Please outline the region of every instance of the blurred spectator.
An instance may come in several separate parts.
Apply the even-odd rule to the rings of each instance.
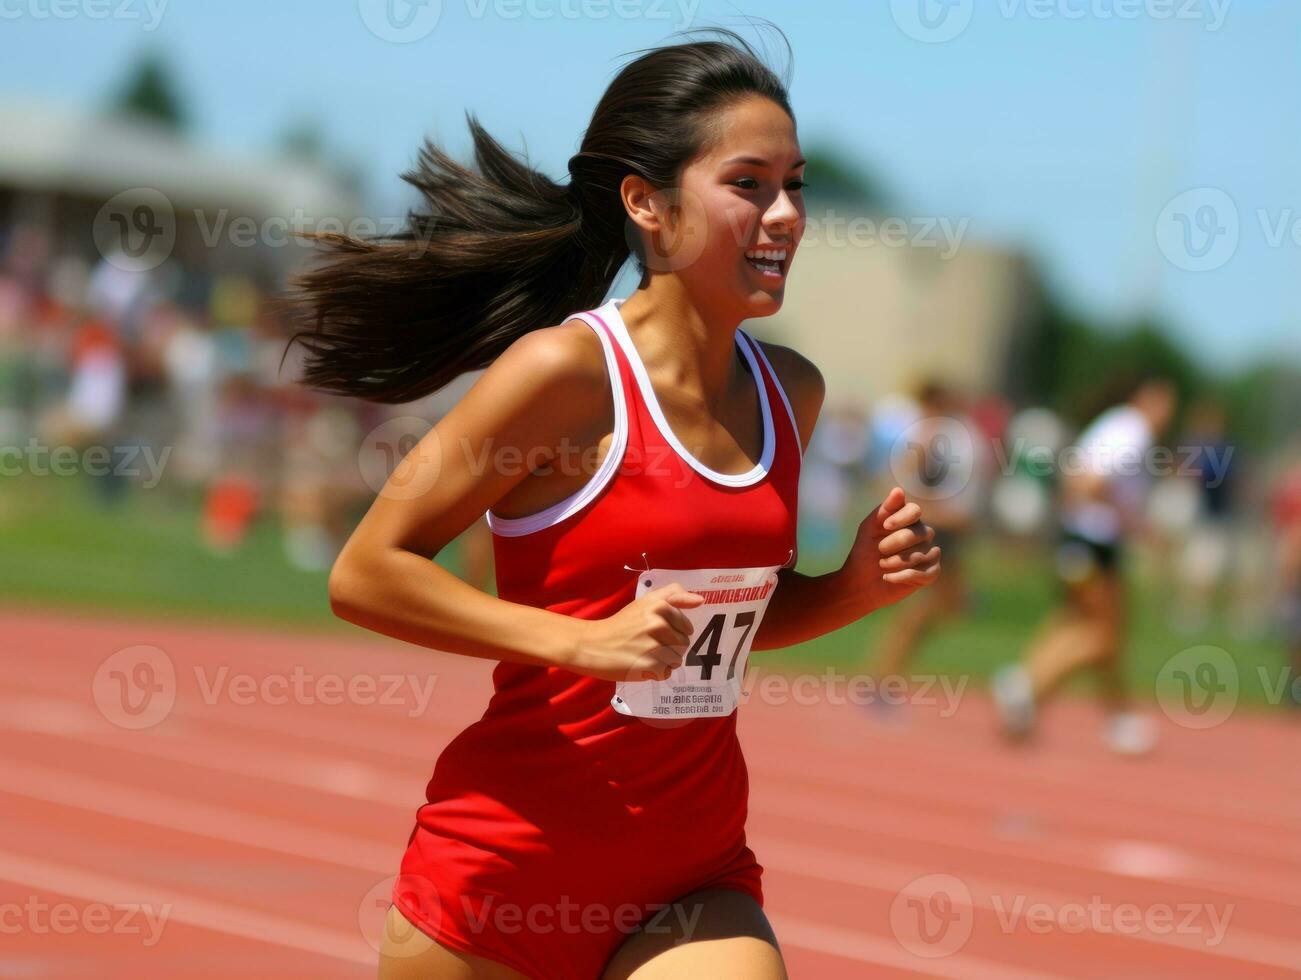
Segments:
[[[1179,591],[1174,620],[1177,626],[1187,632],[1203,631],[1209,624],[1235,559],[1234,499],[1239,461],[1234,459],[1238,447],[1227,440],[1224,407],[1212,399],[1202,399],[1191,409],[1189,428],[1180,441],[1180,448],[1191,454],[1183,481],[1195,494],[1195,507],[1190,528],[1178,559],[1176,579]]]
[[[1284,689],[1285,698],[1292,707],[1301,709],[1301,457],[1297,457],[1285,470],[1280,479],[1274,502],[1273,517],[1278,536],[1279,590],[1280,624],[1287,649],[1288,671],[1288,683]]]
[[[1068,439],[1067,427],[1053,411],[1042,407],[1032,407],[1022,410],[1010,419],[1002,439],[1001,456],[1006,471],[992,489],[990,500],[991,515],[1001,529],[1016,537],[1035,535],[1047,530],[1051,523],[1056,489],[1057,460]]]
[[[843,543],[855,490],[865,477],[864,466],[871,443],[871,435],[864,412],[855,404],[846,402],[825,411],[816,426],[802,464],[799,500],[800,511],[798,528],[800,552],[817,560],[833,554]]]

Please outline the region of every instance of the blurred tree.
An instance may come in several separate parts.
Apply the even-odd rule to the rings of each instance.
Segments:
[[[320,120],[314,117],[300,117],[287,124],[277,139],[277,149],[286,156],[296,159],[319,163],[325,159],[325,141]]]
[[[112,111],[148,120],[179,133],[188,127],[188,116],[163,58],[157,52],[147,51],[140,55],[128,72],[125,83],[109,105]]]
[[[1222,399],[1226,405],[1229,429],[1248,449],[1260,451],[1272,446],[1280,446],[1297,437],[1298,431],[1297,419],[1301,419],[1301,367],[1276,360],[1259,361],[1237,372],[1222,384]]]
[[[328,147],[323,125],[317,116],[301,116],[286,123],[276,139],[276,149],[281,155],[290,159],[311,164],[328,174],[354,195],[360,197],[364,191],[364,170],[356,160],[347,160]]]
[[[1038,298],[1039,322],[1029,332],[1016,373],[1020,376],[1019,401],[1049,406],[1075,425],[1083,425],[1110,405],[1122,400],[1142,377],[1153,374],[1169,377],[1179,389],[1182,404],[1191,394],[1209,391],[1214,383],[1183,346],[1153,317],[1141,317],[1127,323],[1104,327],[1066,306],[1050,288],[1041,284]]]

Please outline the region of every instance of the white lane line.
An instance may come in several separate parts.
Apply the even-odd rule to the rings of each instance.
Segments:
[[[972,822],[923,812],[901,816],[890,812],[879,814],[820,805],[813,793],[798,798],[751,786],[750,812],[800,820],[864,834],[929,844],[941,843],[947,848],[993,854],[1105,876],[1134,877],[1301,907],[1301,894],[1294,871],[1283,862],[1277,874],[1251,873],[1223,860],[1208,860],[1184,849],[1155,844],[1145,849],[1135,847],[1136,842],[1113,840],[1078,842],[1057,834],[1052,842],[1028,846],[992,836],[969,844]],[[1143,863],[1135,859],[1141,853],[1149,856]],[[1158,864],[1154,859],[1158,853],[1165,858]]]
[[[161,793],[123,788],[118,784],[90,777],[70,776],[59,771],[20,763],[6,768],[15,775],[14,784],[1,792],[96,812],[247,847],[259,847],[307,859],[384,875],[399,859],[398,851],[348,835],[309,829],[282,819],[250,816],[235,810],[191,801]],[[839,850],[819,848],[766,835],[750,839],[764,866],[798,875],[897,895],[918,873],[917,866],[861,858]],[[1230,926],[1221,944],[1212,946],[1194,936],[1143,931],[1106,933],[1135,940],[1259,964],[1292,968],[1301,960],[1301,945]],[[996,911],[995,895],[1003,902],[1002,911],[1021,898],[1025,906],[1042,903],[1056,909],[1088,903],[1076,895],[1049,891],[1020,883],[963,874],[962,881],[973,894],[973,906]]]
[[[174,730],[165,738],[141,732],[131,739],[82,731],[63,714],[47,712],[67,703],[49,699],[0,699],[0,728],[28,731],[217,771],[344,797],[414,815],[417,804],[394,802],[409,799],[422,788],[426,777],[412,778],[396,770],[284,748],[264,748],[255,753],[230,752],[215,733],[197,726]],[[850,810],[809,805],[807,799],[784,798],[760,786],[751,792],[751,812],[798,819],[920,843],[940,843],[958,850],[983,854],[995,853],[1092,874],[1129,877],[1124,868],[1107,865],[1100,853],[1064,854],[1060,846],[1028,855],[1021,845],[993,840],[969,842],[969,824],[922,812],[884,829]],[[1264,899],[1301,907],[1292,876],[1285,873],[1268,878],[1255,872],[1248,881],[1232,863],[1201,861],[1202,877],[1190,878],[1177,877],[1162,879],[1176,885],[1207,889],[1248,899]],[[212,751],[196,751],[195,743],[212,745]]]
[[[780,946],[793,945],[813,951],[870,962],[883,966],[954,980],[1057,980],[1060,975],[1024,970],[1007,964],[965,954],[957,954],[931,959],[910,954],[893,941],[813,921],[769,914]]]
[[[77,775],[12,760],[5,760],[6,784],[0,787],[0,794],[14,795],[238,845],[259,847],[295,857],[383,874],[394,873],[406,841],[387,846],[349,834],[343,834],[146,789],[124,787],[121,783],[95,777]]]
[[[359,934],[355,936],[290,920],[186,892],[40,860],[0,850],[0,879],[33,888],[90,901],[104,901],[110,895],[115,903],[138,904],[156,909],[165,922],[176,921],[209,931],[372,967],[379,958]],[[971,956],[954,955],[938,962],[913,957],[890,941],[866,936],[796,917],[778,916],[773,921],[783,947],[795,947],[877,966],[904,969],[932,976],[970,980],[1051,980],[1051,975],[1027,972]]]
[[[1034,782],[1060,785],[1072,790],[1086,784],[1099,804],[1142,806],[1182,819],[1190,817],[1210,821],[1232,821],[1272,831],[1294,832],[1296,824],[1287,813],[1260,807],[1251,793],[1258,788],[1283,796],[1288,788],[1267,775],[1249,782],[1224,780],[1225,793],[1207,794],[1205,773],[1184,769],[1174,773],[1155,764],[1149,771],[1151,779],[1138,793],[1109,781],[1116,768],[1103,762],[1061,756],[1055,766],[1043,765],[1032,769],[1022,764],[1019,783]],[[784,771],[796,777],[833,780],[859,789],[879,791],[882,784],[880,775],[863,767],[869,749],[882,749],[877,735],[866,727],[857,733],[837,734],[825,751],[809,758],[828,767],[821,770],[812,765],[784,767]],[[933,771],[932,775],[940,782],[945,778],[939,770],[949,770],[965,781],[978,774],[986,786],[1005,786],[1009,780],[1010,757],[991,753],[964,753],[962,740],[896,742],[891,747],[907,748]],[[768,748],[776,751],[786,747],[781,734],[793,728],[777,719],[752,714],[742,729],[742,742],[757,749],[755,757],[766,757]],[[845,744],[864,746],[863,757],[843,752]],[[815,737],[816,733],[795,729],[800,736]],[[1280,724],[1277,730],[1281,740],[1288,726]],[[1283,779],[1295,779],[1288,772]]]
[[[1149,807],[1186,819],[1190,817],[1209,822],[1236,821],[1290,837],[1296,827],[1286,814],[1254,805],[1249,797],[1256,784],[1275,793],[1281,789],[1277,773],[1250,774],[1251,780],[1224,784],[1232,790],[1210,800],[1205,793],[1202,773],[1184,768],[1174,772],[1168,765],[1152,770],[1156,794],[1126,792],[1106,782],[1110,768],[1096,760],[1063,756],[1055,768],[1046,767],[1026,773],[1034,779],[1073,787],[1086,782],[1094,794],[1114,803]],[[925,764],[938,768],[959,768],[966,777],[974,766],[990,779],[1004,781],[1009,777],[1005,763],[955,751],[970,732],[951,738],[918,740],[917,734],[934,734],[934,729],[910,736],[913,753],[926,752]],[[300,736],[310,724],[309,737],[349,745],[336,734],[342,726],[317,724],[296,716],[291,723],[270,725],[249,715],[216,717],[199,711],[184,709],[179,701],[173,711],[203,722],[265,731],[273,729]],[[878,774],[861,772],[862,757],[841,755],[838,760],[826,755],[821,761],[844,761],[830,778],[842,785],[879,791],[882,783]],[[19,663],[25,678],[50,693],[61,693],[67,690],[67,677],[32,667],[49,660]],[[480,678],[477,664],[464,664],[465,657],[434,653],[434,657],[453,665],[439,664],[440,692],[455,673],[470,681]],[[478,717],[476,712],[450,721],[436,716],[418,719],[421,730],[436,729],[454,735]],[[846,731],[837,730],[831,749],[840,749],[856,734],[864,744],[880,739],[880,733],[852,725]],[[761,726],[785,708],[758,703],[747,716]],[[424,745],[409,755],[405,738],[396,745],[371,745],[377,751],[386,751],[403,757],[423,759]],[[774,775],[808,778],[812,773],[806,767],[766,767]],[[395,733],[404,719],[378,713],[376,720]],[[742,729],[743,741],[762,745],[766,741],[762,731]],[[416,659],[407,672],[420,673],[436,672],[428,660]],[[789,716],[784,716],[776,731],[788,730]],[[419,659],[429,652],[418,652]]]
[[[356,726],[331,724],[299,717],[238,714],[218,717],[178,705],[172,711],[170,736],[195,736],[194,725],[204,728],[203,735],[218,736],[214,729],[227,728],[337,745],[353,752],[361,749],[431,765],[438,752],[464,725],[449,725],[430,718],[419,720],[420,729],[447,733],[417,746],[408,738],[399,743]],[[1301,857],[1289,828],[1287,834],[1257,826],[1249,834],[1237,836],[1229,852],[1199,841],[1183,845],[1207,859],[1202,866],[1217,873],[1215,878],[1170,878],[1171,882],[1210,886],[1248,896],[1298,904],[1301,896],[1293,886]],[[334,792],[360,800],[404,799],[411,783],[400,771],[337,759],[325,762],[299,751],[288,781],[313,790],[326,785]],[[104,734],[105,720],[87,705],[51,697],[25,695],[4,703],[0,714],[12,727],[68,737]],[[945,798],[915,794],[901,799],[897,794],[881,799],[873,810],[893,827],[884,833],[913,840],[962,840],[970,823],[961,817],[963,834],[930,825],[943,819],[926,809],[927,800]],[[1063,858],[1041,855],[1036,859],[1066,867],[1127,873],[1124,864],[1116,864],[1104,852],[1111,842],[1104,840],[1090,844],[1086,854]],[[812,773],[774,764],[773,757],[763,753],[751,763],[752,771],[772,779],[807,779]],[[1239,867],[1242,857],[1260,859],[1281,872],[1273,876],[1256,872],[1245,878]],[[836,783],[867,785],[852,767],[840,770],[823,795],[835,796]],[[278,778],[253,756],[242,761],[241,773],[259,778]],[[189,763],[180,746],[140,748],[162,758]],[[1224,817],[1197,815],[1208,832],[1222,837]],[[868,777],[874,792],[883,789],[879,774]],[[1161,802],[1148,800],[1145,806],[1161,808]],[[1177,825],[1189,826],[1185,812]],[[1164,818],[1156,816],[1153,825],[1164,825]],[[1014,857],[1024,857],[1024,851],[1010,850]],[[917,822],[926,819],[925,831]]]
[[[346,759],[332,758],[278,746],[272,754],[265,743],[257,752],[236,752],[215,733],[188,726],[172,726],[166,736],[142,733],[104,732],[103,728],[89,723],[77,725],[65,714],[50,711],[49,699],[28,703],[0,698],[0,728],[29,732],[98,746],[116,753],[125,752],[246,777],[261,779],[355,799],[383,803],[410,797],[412,790],[421,788],[424,782],[394,770]],[[197,752],[195,745],[209,745],[211,751]],[[414,805],[401,808],[414,811]]]
[[[106,901],[109,895],[114,903],[137,903],[154,907],[166,906],[166,918],[215,932],[372,967],[378,964],[378,955],[366,942],[359,929],[356,936],[310,925],[174,889],[58,864],[7,851],[0,851],[0,879],[37,889],[97,902]]]
[[[749,839],[762,865],[789,873],[897,894],[919,874],[916,867],[859,858],[842,852],[760,835]],[[1177,931],[1155,932],[1140,924],[1135,931],[1085,929],[1086,931],[1178,948],[1187,951],[1291,970],[1301,961],[1301,944],[1233,926],[1230,911],[1234,903],[1213,903],[1221,916],[1229,912],[1227,928],[1218,944],[1212,944],[1195,934]],[[1055,911],[1089,905],[1090,899],[1016,882],[963,873],[956,875],[971,893],[971,906],[1004,915],[1019,902],[1021,908],[1043,903]],[[1174,900],[1160,904],[1174,908],[1173,921],[1180,922],[1179,905],[1209,904]],[[966,904],[963,894],[949,895],[952,901]],[[1143,909],[1143,903],[1111,902],[1112,907],[1131,903]],[[951,874],[946,868],[933,870]]]
[[[61,778],[59,773],[27,766],[14,773],[22,786],[4,792],[100,813],[241,846],[264,848],[381,875],[398,865],[398,850],[377,849],[374,845],[265,818],[250,819],[235,811],[209,806],[196,806],[181,798],[121,789],[116,783],[84,777]],[[96,901],[146,901],[154,906],[170,904],[169,918],[216,931],[370,965],[376,961],[347,936],[226,903],[164,885],[143,883],[0,852],[0,879]],[[783,916],[781,928],[790,932],[781,943],[877,966],[903,967],[938,976],[1012,976],[1006,970],[965,957],[949,957],[951,967],[972,966],[966,973],[935,972],[925,960],[915,961],[898,945],[797,917]]]

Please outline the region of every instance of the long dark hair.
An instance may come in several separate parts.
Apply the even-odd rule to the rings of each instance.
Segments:
[[[711,27],[717,37],[649,49],[619,71],[598,103],[577,154],[568,161],[570,184],[558,184],[509,153],[468,113],[475,168],[463,167],[426,138],[415,169],[401,176],[421,192],[426,208],[408,213],[408,227],[399,234],[366,239],[324,233],[307,235],[326,249],[321,264],[295,278],[288,305],[297,330],[289,341],[305,346],[302,382],[317,389],[387,403],[403,403],[434,392],[466,372],[484,368],[521,335],[600,304],[638,239],[629,233],[619,190],[624,175],[638,174],[658,189],[676,186],[682,168],[710,141],[709,115],[754,93],[773,100],[793,117],[784,83],[736,32]]]

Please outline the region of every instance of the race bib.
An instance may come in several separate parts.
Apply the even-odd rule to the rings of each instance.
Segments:
[[[752,642],[778,581],[778,571],[783,565],[747,568],[677,569],[655,569],[640,571],[636,597],[674,582],[706,599],[699,607],[679,609],[695,627],[683,664],[662,681],[655,680],[618,682],[610,705],[621,714],[650,718],[684,718],[728,715],[736,708]]]

